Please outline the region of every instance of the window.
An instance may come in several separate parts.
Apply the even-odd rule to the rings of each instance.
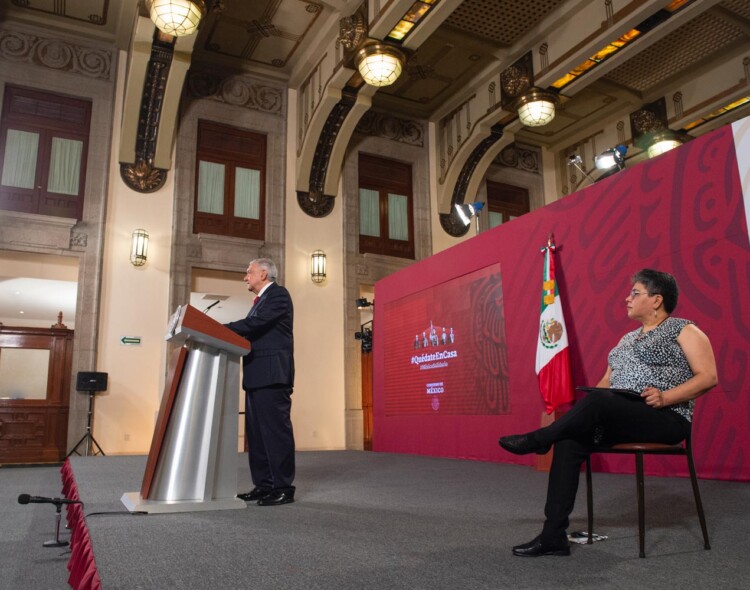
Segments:
[[[524,188],[497,182],[487,181],[488,213],[489,229],[498,226],[530,211],[528,188]]]
[[[263,240],[265,236],[265,182],[266,160],[266,136],[259,134],[205,121],[199,121],[196,174],[194,233],[206,233]]]
[[[35,90],[11,86],[6,86],[0,128],[0,209],[78,219],[82,218],[86,165],[91,109],[90,101],[40,92]]]
[[[359,236],[359,252],[381,254],[414,259],[412,179],[412,165],[359,153],[359,209],[360,213]]]

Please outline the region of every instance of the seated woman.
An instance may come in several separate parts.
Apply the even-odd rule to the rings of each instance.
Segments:
[[[644,268],[633,277],[633,287],[626,299],[628,317],[642,324],[640,328],[626,334],[609,354],[607,371],[596,387],[630,389],[641,393],[642,400],[612,393],[591,393],[576,403],[569,412],[549,426],[529,433],[502,437],[499,441],[501,447],[514,454],[545,453],[554,445],[554,455],[549,475],[544,524],[540,535],[528,543],[513,547],[513,554],[519,556],[570,555],[566,532],[577,491],[581,464],[597,446],[634,442],[678,443],[689,435],[695,399],[717,384],[717,372],[713,352],[708,337],[690,321],[670,316],[678,300],[678,288],[674,277],[666,273]]]

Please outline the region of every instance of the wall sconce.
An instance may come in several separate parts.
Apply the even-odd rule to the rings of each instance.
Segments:
[[[554,93],[536,88],[532,88],[519,98],[516,103],[516,108],[518,113],[519,119],[523,125],[530,127],[544,126],[551,122],[555,116],[555,108],[559,100],[558,96]]]
[[[381,87],[393,84],[401,74],[405,60],[405,54],[395,47],[381,43],[370,43],[361,48],[357,53],[355,61],[360,74],[366,83],[372,86]]]
[[[322,283],[326,278],[326,254],[321,250],[315,250],[311,256],[311,280],[315,283]]]
[[[179,37],[193,34],[197,29],[201,20],[205,13],[206,7],[204,0],[146,0],[146,5],[151,19],[159,30],[166,34]]]
[[[130,262],[135,266],[143,266],[147,260],[147,255],[149,236],[146,230],[142,229],[135,229],[132,235],[131,242]]]

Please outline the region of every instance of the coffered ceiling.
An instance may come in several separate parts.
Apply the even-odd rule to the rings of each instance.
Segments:
[[[525,141],[553,147],[584,127],[595,125],[610,113],[630,109],[663,96],[665,89],[721,64],[728,54],[750,50],[750,3],[746,0],[696,0],[688,3],[678,26],[658,27],[606,62],[606,74],[587,75],[561,92],[566,98],[552,123],[544,127],[521,130],[520,135]],[[591,4],[577,0],[442,0],[443,8],[456,6],[442,23],[412,54],[401,77],[394,85],[379,90],[372,101],[375,107],[409,117],[434,118],[445,113],[469,86],[535,48],[544,32],[554,27],[575,30],[582,5]],[[337,0],[223,0],[223,10],[210,13],[201,25],[193,54],[194,62],[220,65],[283,81],[301,78],[328,37],[338,34],[338,19],[354,12],[360,1]],[[137,10],[145,11],[132,0],[0,0],[1,20],[40,23],[52,29],[109,41],[126,48]],[[646,17],[671,3],[665,0],[662,4],[650,2],[614,2]],[[747,113],[747,109],[738,109],[735,118]]]

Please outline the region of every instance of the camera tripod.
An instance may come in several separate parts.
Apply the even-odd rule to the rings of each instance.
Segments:
[[[89,400],[87,421],[86,432],[70,452],[68,453],[67,457],[70,457],[74,453],[81,456],[81,453],[77,450],[81,445],[85,443],[84,456],[89,456],[89,453],[94,449],[93,455],[99,454],[105,456],[104,452],[94,437],[92,433],[93,405],[94,396],[96,392],[92,390],[88,390]]]

